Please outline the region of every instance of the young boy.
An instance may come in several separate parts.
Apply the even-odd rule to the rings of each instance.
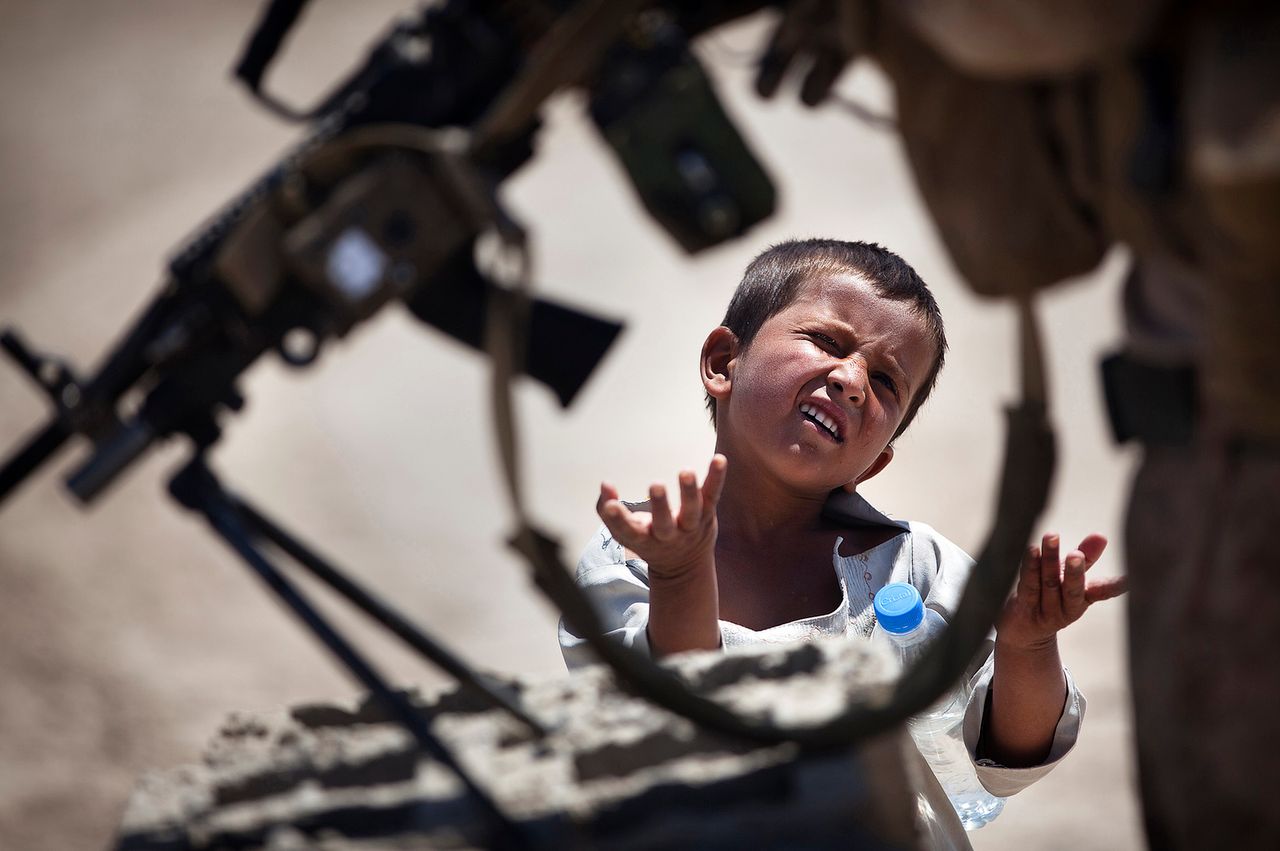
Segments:
[[[721,324],[709,334],[701,353],[701,375],[716,431],[716,453],[701,487],[690,470],[678,474],[680,505],[675,511],[662,484],[652,485],[648,504],[623,504],[613,486],[602,484],[597,510],[605,525],[580,560],[577,579],[600,605],[615,638],[660,656],[683,651],[789,641],[823,635],[872,635],[874,592],[888,582],[911,581],[929,606],[948,619],[956,607],[973,561],[927,525],[888,519],[857,495],[857,486],[884,470],[895,456],[892,442],[905,430],[933,388],[947,348],[939,308],[925,284],[903,259],[874,244],[808,239],[774,246],[751,262]],[[995,795],[1010,796],[1047,772],[1074,745],[1085,703],[1059,661],[1056,633],[1080,617],[1090,604],[1123,592],[1123,579],[1086,582],[1086,572],[1102,554],[1106,538],[1091,534],[1061,562],[1058,536],[1048,535],[1023,558],[1017,585],[997,621],[994,646],[973,675],[974,694],[965,721],[965,737],[983,784]],[[570,667],[592,660],[588,647],[562,625],[561,646]]]

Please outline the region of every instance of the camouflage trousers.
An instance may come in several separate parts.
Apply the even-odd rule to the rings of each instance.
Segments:
[[[1187,447],[1148,447],[1134,483],[1127,523],[1127,561],[1131,585],[1129,600],[1130,657],[1142,802],[1150,848],[1280,848],[1280,636],[1280,446],[1241,445],[1203,440]]]

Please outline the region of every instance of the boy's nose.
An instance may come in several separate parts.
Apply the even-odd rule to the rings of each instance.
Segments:
[[[867,385],[866,369],[858,360],[845,360],[828,374],[828,390],[834,401],[842,401],[846,399],[856,406],[861,406],[866,401]]]

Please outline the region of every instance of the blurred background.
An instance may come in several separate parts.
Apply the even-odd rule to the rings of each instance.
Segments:
[[[896,137],[833,107],[807,111],[789,91],[763,103],[751,91],[751,62],[770,20],[759,16],[710,35],[697,46],[730,112],[781,189],[780,213],[743,239],[690,259],[648,219],[573,94],[551,103],[535,160],[506,185],[506,201],[533,232],[537,282],[543,294],[625,322],[626,330],[570,411],[532,383],[519,389],[526,477],[537,515],[574,556],[597,525],[592,506],[602,477],[633,495],[687,467],[705,468],[713,443],[695,367],[703,336],[718,320],[743,267],[763,246],[788,237],[823,236],[877,241],[905,256],[931,284],[942,306],[953,347],[937,393],[899,446],[894,466],[864,489],[871,502],[892,515],[924,520],[974,552],[987,531],[1003,435],[1001,407],[1016,392],[1011,308],[971,297],[951,267],[916,195]],[[61,486],[76,449],[59,456],[0,508],[0,849],[95,849],[109,846],[127,796],[142,770],[194,761],[228,712],[351,698],[358,690],[201,525],[169,502],[164,487],[187,448],[176,443],[153,453],[87,512]],[[167,257],[203,220],[269,165],[300,133],[253,106],[228,72],[258,11],[258,1],[5,0],[0,38],[0,321],[19,327],[33,345],[88,368],[155,292]],[[246,410],[231,421],[212,460],[224,479],[391,600],[478,667],[539,680],[563,675],[551,611],[502,542],[511,525],[494,457],[485,360],[392,306],[329,349],[312,370],[292,370],[267,357],[245,377]],[[1064,634],[1064,658],[1090,702],[1083,737],[1063,766],[1009,803],[999,821],[970,836],[978,850],[1142,848],[1131,748],[1122,602],[1099,606]],[[1131,456],[1111,445],[1103,416],[1095,363],[1120,337],[1117,285],[1126,259],[1116,254],[1091,276],[1051,291],[1043,300],[1061,461],[1045,526],[1070,544],[1094,530],[1111,535],[1114,547],[1096,571],[1122,573],[1119,535]],[[409,2],[313,3],[270,79],[270,86],[306,103],[338,79]],[[47,414],[42,395],[8,364],[0,368],[0,448],[11,448]],[[396,683],[439,687],[444,679],[334,605]],[[877,69],[863,61],[840,81],[842,94],[889,115],[893,99]]]

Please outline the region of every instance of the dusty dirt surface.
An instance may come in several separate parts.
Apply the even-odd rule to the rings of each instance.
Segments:
[[[569,412],[533,384],[520,389],[526,476],[540,517],[574,551],[595,529],[592,507],[601,477],[632,495],[687,466],[705,466],[712,444],[694,366],[703,335],[716,324],[743,265],[770,241],[814,234],[877,240],[906,256],[934,287],[947,318],[952,350],[939,390],[866,496],[893,515],[923,519],[975,551],[987,526],[1002,432],[1000,409],[1014,387],[1012,316],[1008,307],[971,298],[951,269],[912,187],[897,141],[835,108],[807,111],[790,99],[761,104],[750,91],[748,63],[766,22],[755,19],[701,44],[730,109],[782,189],[781,212],[744,239],[689,260],[647,219],[572,95],[553,102],[537,159],[508,185],[506,200],[535,233],[538,283],[547,294],[626,321],[628,330]],[[84,448],[68,449],[0,509],[0,847],[35,851],[104,848],[119,824],[126,796],[143,770],[192,762],[228,713],[352,697],[357,690],[200,525],[170,504],[163,487],[187,449],[177,443],[156,451],[87,512],[73,503],[60,479]],[[8,0],[0,33],[0,271],[0,316],[32,341],[87,367],[157,289],[165,258],[199,222],[269,165],[298,133],[253,106],[228,77],[257,2]],[[484,361],[392,307],[327,351],[312,370],[292,371],[267,358],[244,378],[248,408],[231,422],[213,460],[225,477],[481,667],[538,678],[562,675],[552,611],[534,595],[524,569],[501,542],[511,526],[493,456]],[[1141,847],[1133,781],[1121,603],[1095,609],[1063,637],[1065,659],[1090,702],[1079,748],[1048,778],[1011,801],[998,822],[972,835],[978,850]],[[1062,462],[1045,526],[1073,542],[1094,529],[1117,537],[1131,457],[1109,445],[1094,364],[1119,338],[1117,282],[1124,259],[1115,255],[1095,274],[1044,298]],[[315,3],[271,81],[295,100],[307,101],[338,76],[407,3],[380,0],[363,4]],[[0,369],[0,439],[12,446],[45,415],[44,402],[20,374]],[[432,687],[441,677],[336,608],[395,681]],[[892,110],[892,100],[875,69],[861,64],[841,82],[841,91],[875,109]],[[1118,541],[1098,572],[1121,572]]]

